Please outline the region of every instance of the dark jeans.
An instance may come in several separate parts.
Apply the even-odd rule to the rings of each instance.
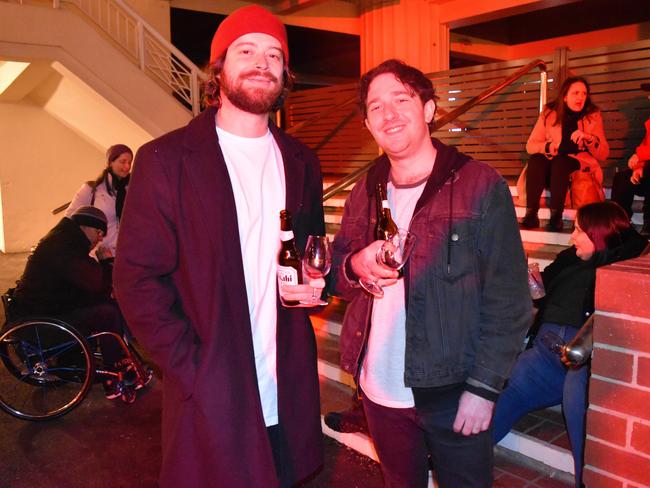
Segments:
[[[456,385],[451,388],[413,389],[417,407],[404,409],[384,407],[371,401],[362,393],[362,399],[370,433],[381,464],[385,486],[411,488],[426,487],[428,479],[428,455],[430,453],[435,476],[440,488],[488,488],[492,486],[493,457],[492,434],[490,430],[476,435],[466,436],[453,432],[452,426],[457,412],[459,399],[463,391],[463,385]]]
[[[569,175],[580,168],[580,164],[578,160],[567,155],[559,155],[549,159],[542,154],[537,153],[531,156],[528,162],[526,178],[526,189],[527,207],[537,209],[544,188],[549,186],[551,194],[551,200],[550,209],[560,211],[564,209],[564,204],[569,183]]]
[[[85,336],[95,332],[105,331],[110,332],[114,332],[121,335],[126,329],[126,324],[119,308],[115,302],[107,302],[76,309],[68,313],[57,314],[56,318],[68,323],[74,327]],[[112,367],[118,360],[125,356],[121,347],[115,338],[110,336],[100,336],[99,341],[105,365]]]
[[[611,200],[621,205],[631,219],[633,214],[632,206],[634,195],[643,196],[644,198],[643,208],[644,224],[650,224],[650,190],[650,165],[646,164],[643,173],[643,177],[637,185],[633,184],[630,180],[632,174],[632,170],[628,168],[615,174],[612,187]]]
[[[505,390],[500,395],[496,405],[493,423],[494,444],[499,442],[510,430],[519,419],[528,413],[561,403],[573,455],[576,477],[576,487],[580,486],[583,463],[589,370],[588,364],[574,369],[569,369],[561,363],[559,355],[551,351],[541,340],[545,333],[552,332],[567,342],[579,331],[573,327],[544,323],[541,327],[532,348],[525,351],[519,356]]]

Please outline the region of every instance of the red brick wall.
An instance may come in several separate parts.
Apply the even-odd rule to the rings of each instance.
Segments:
[[[592,360],[592,374],[590,382],[584,481],[588,488],[627,488],[650,487],[650,255],[599,269],[597,277],[596,300],[596,316],[594,326],[594,352]]]

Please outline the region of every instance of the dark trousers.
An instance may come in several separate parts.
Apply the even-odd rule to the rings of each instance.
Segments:
[[[639,184],[635,185],[629,180],[632,174],[632,170],[628,168],[615,174],[612,187],[611,200],[621,205],[631,219],[633,214],[632,206],[634,195],[643,196],[644,198],[643,208],[644,224],[650,224],[650,204],[648,201],[650,198],[650,165],[646,164],[643,172],[643,176]]]
[[[115,302],[106,302],[81,308],[65,313],[57,314],[56,318],[68,323],[74,327],[81,333],[86,336],[92,333],[101,331],[114,332],[121,335],[126,328],[126,324],[119,308]],[[110,336],[100,336],[99,341],[104,362],[107,366],[111,367],[120,359],[125,356],[121,347],[115,338]]]
[[[295,479],[294,471],[285,435],[280,425],[279,424],[267,427],[267,431],[272,449],[276,471],[279,482],[281,488],[287,488],[293,485],[290,480]]]
[[[475,435],[467,436],[455,433],[452,428],[457,411],[460,396],[463,391],[463,385],[455,385],[451,388],[414,389],[416,408],[391,408],[379,405],[371,401],[362,393],[362,399],[370,433],[380,461],[386,487],[414,488],[427,486],[428,476],[428,455],[430,455],[436,479],[440,488],[488,488],[492,486],[493,459],[492,434],[490,430]]]
[[[559,155],[549,159],[542,154],[537,153],[531,156],[528,162],[526,178],[527,207],[536,209],[538,208],[541,195],[545,187],[549,187],[551,194],[551,201],[550,208],[561,212],[564,208],[564,204],[569,183],[569,175],[580,168],[580,164],[578,160],[567,155]]]

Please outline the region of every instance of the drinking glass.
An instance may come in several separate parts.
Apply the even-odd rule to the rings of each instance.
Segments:
[[[532,300],[536,300],[545,296],[545,290],[542,277],[540,271],[538,262],[533,262],[528,264],[528,283],[531,296]]]
[[[395,270],[400,270],[406,263],[415,243],[415,235],[404,229],[399,229],[397,233],[389,237],[378,250],[376,254],[376,260],[378,264],[383,265]],[[376,282],[360,280],[359,283],[364,289],[376,297],[381,298],[384,294],[382,287]]]
[[[324,278],[330,271],[332,259],[331,254],[331,247],[327,236],[322,236],[310,235],[308,238],[303,259],[303,274],[312,279]],[[316,293],[314,288],[311,301],[306,303],[318,305],[327,305],[328,303],[320,298]]]

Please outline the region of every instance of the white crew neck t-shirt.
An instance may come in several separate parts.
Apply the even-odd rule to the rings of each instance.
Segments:
[[[263,413],[266,426],[278,424],[276,354],[277,305],[276,301],[277,279],[277,258],[280,246],[280,226],[279,213],[285,206],[285,179],[282,155],[270,131],[261,137],[249,138],[234,135],[217,127],[217,134],[232,185],[236,207],[239,234],[252,334],[256,368]]]
[[[406,387],[404,381],[405,367],[406,319],[404,279],[400,277],[394,285],[383,287],[384,293],[383,298],[374,298],[372,311],[370,331],[366,353],[363,362],[360,377],[360,385],[364,393],[372,402],[391,408],[409,408],[415,406],[411,388]],[[395,186],[390,180],[387,186],[387,197],[393,219],[400,229],[408,229],[414,212],[415,206],[423,191],[426,181],[412,186]]]

